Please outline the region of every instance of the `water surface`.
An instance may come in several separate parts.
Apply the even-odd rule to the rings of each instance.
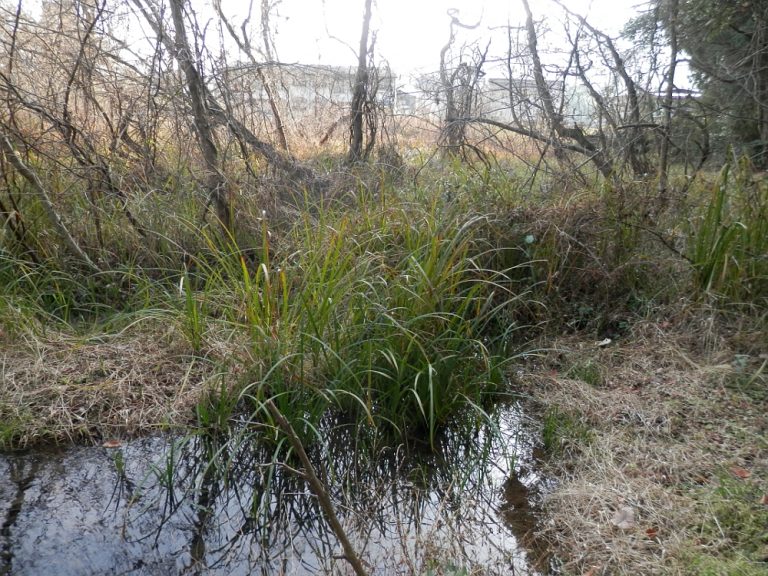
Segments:
[[[295,469],[296,461],[282,462],[287,451],[264,447],[240,435],[227,439],[150,437],[125,443],[118,448],[76,447],[58,451],[38,451],[0,456],[1,574],[24,576],[77,576],[101,574],[165,575],[182,574],[297,574],[352,573],[310,490]],[[499,408],[491,424],[445,433],[436,453],[380,449],[373,460],[359,448],[357,435],[336,428],[312,455],[324,477],[343,527],[371,574],[451,573],[450,566],[501,574],[538,574],[547,563],[545,548],[535,539],[536,504],[543,482],[535,472],[534,443],[516,406]]]

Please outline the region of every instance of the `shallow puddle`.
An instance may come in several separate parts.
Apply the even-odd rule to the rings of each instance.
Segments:
[[[342,574],[353,573],[306,483],[285,464],[274,465],[275,455],[252,442],[231,440],[223,442],[155,437],[129,442],[117,448],[80,447],[58,452],[33,452],[0,456],[0,517],[2,521],[0,574],[74,576],[93,574]],[[536,526],[536,504],[543,480],[536,475],[531,436],[523,432],[522,417],[516,407],[504,407],[495,413],[492,434],[488,426],[469,432],[446,433],[436,454],[407,455],[401,450],[381,450],[374,463],[357,452],[355,434],[329,434],[326,445],[315,456],[345,531],[371,574],[463,574],[477,567],[487,574],[546,574],[547,552],[532,535]]]

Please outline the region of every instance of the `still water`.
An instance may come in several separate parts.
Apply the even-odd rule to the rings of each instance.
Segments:
[[[85,447],[0,455],[0,575],[39,576],[221,574],[352,574],[351,570],[316,501],[290,459],[285,463],[287,446],[273,445],[268,449],[241,432],[225,439],[153,437],[127,442],[115,448]],[[541,575],[550,567],[545,548],[535,538],[537,503],[545,483],[535,472],[535,444],[517,407],[507,406],[496,411],[491,423],[445,434],[434,453],[416,453],[390,448],[377,450],[374,458],[357,450],[358,437],[335,425],[312,456],[322,474],[345,531],[371,574],[464,574],[480,568],[483,573]]]

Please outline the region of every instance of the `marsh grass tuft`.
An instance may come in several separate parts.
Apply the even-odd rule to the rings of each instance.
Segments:
[[[766,299],[768,291],[768,187],[765,182],[751,179],[751,169],[746,161],[731,160],[723,168],[716,183],[712,185],[711,197],[704,213],[696,220],[691,233],[692,239],[691,259],[696,272],[697,287],[704,292],[713,292],[723,294],[737,301]]]
[[[258,407],[268,397],[272,398],[290,421],[305,420],[296,430],[314,429],[329,409],[341,412],[402,438],[433,443],[440,428],[468,408],[485,406],[501,388],[505,349],[515,328],[514,309],[521,298],[507,274],[484,266],[492,255],[486,236],[493,222],[484,215],[468,214],[437,203],[426,205],[400,201],[384,208],[365,199],[354,210],[321,208],[313,218],[309,212],[285,233],[294,251],[279,256],[272,250],[268,221],[264,218],[257,261],[248,263],[237,245],[216,253],[205,275],[203,296],[184,288],[186,333],[194,350],[200,350],[204,320],[198,302],[212,302],[229,312],[216,321],[246,335],[259,370],[248,369],[241,396]],[[502,326],[498,318],[509,318],[509,323]]]

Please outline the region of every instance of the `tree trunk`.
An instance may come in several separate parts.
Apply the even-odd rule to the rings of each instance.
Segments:
[[[663,105],[664,109],[664,117],[662,129],[662,138],[660,150],[658,186],[658,205],[661,210],[668,205],[668,183],[669,155],[671,139],[671,132],[672,114],[674,102],[674,91],[675,75],[678,53],[677,21],[678,11],[678,0],[670,0],[667,28],[670,42],[670,61],[666,79],[667,83]]]
[[[370,24],[372,0],[365,0],[365,8],[358,55],[358,66],[356,74],[351,109],[350,146],[347,159],[351,163],[363,159],[363,142],[364,136],[363,127],[366,103],[368,99],[368,87],[369,75],[367,66],[369,29]]]
[[[207,173],[205,183],[209,196],[215,207],[218,219],[226,231],[231,232],[231,209],[227,189],[227,183],[218,166],[218,151],[214,142],[212,129],[206,105],[206,91],[200,74],[195,65],[194,59],[187,40],[183,14],[184,0],[170,0],[170,4],[175,31],[176,57],[184,73],[190,95],[194,120],[194,126],[199,138],[199,142],[206,166]]]

